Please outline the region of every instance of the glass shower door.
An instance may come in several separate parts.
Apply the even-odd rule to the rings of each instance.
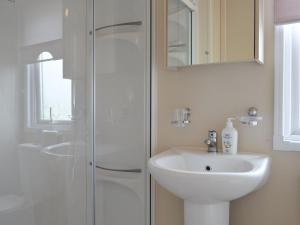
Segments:
[[[95,0],[95,123],[95,159],[96,169],[95,173],[96,225],[147,225],[147,193],[148,176],[146,168],[147,161],[147,155],[149,151],[149,98],[150,82],[147,43],[148,27],[147,22],[147,0]]]
[[[0,0],[0,7],[0,119],[0,225],[80,225],[87,224],[92,205],[88,200],[92,189],[92,182],[91,178],[92,170],[88,163],[92,152],[92,136],[91,103],[92,95],[88,92],[91,88],[91,76],[86,71],[87,41],[87,14],[89,3],[85,0]]]

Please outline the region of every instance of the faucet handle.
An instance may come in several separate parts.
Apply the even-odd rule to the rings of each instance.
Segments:
[[[207,145],[209,145],[213,142],[209,139],[207,139],[203,142]]]
[[[205,143],[208,147],[208,152],[217,152],[217,132],[214,130],[209,130],[208,133],[208,138],[209,139],[205,140]]]
[[[209,130],[208,132],[208,136],[209,140],[216,140],[217,138],[217,132],[214,130]]]
[[[209,130],[208,133],[208,139],[207,139],[203,142],[207,145],[211,145],[212,143],[217,141],[217,132],[214,130]]]

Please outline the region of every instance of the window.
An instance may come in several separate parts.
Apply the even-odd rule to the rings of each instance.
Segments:
[[[300,151],[300,23],[292,23],[294,24],[280,25],[276,26],[276,36],[275,47],[276,51],[275,68],[275,120],[274,143],[274,150],[285,150]]]
[[[53,59],[52,54],[48,52],[44,52],[39,55],[37,63],[28,65],[27,72],[28,100],[29,105],[28,120],[29,127],[34,128],[47,128],[47,125],[66,125],[70,123],[72,119],[72,81],[63,78],[63,59]]]

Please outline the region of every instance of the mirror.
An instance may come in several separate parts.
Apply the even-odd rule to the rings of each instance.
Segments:
[[[219,63],[246,62],[255,61],[259,63],[263,63],[263,0],[167,0],[167,63],[168,67],[179,67],[193,65]]]

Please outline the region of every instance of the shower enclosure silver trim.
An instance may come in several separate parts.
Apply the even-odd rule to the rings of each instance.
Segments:
[[[157,68],[157,54],[155,46],[157,45],[156,38],[156,5],[158,0],[149,0],[147,6],[149,7],[148,14],[147,18],[150,18],[147,24],[148,29],[147,30],[149,33],[148,48],[149,54],[148,52],[150,62],[149,69],[151,74],[151,78],[150,82],[151,86],[150,88],[151,96],[150,102],[151,106],[150,111],[151,115],[150,127],[151,127],[150,132],[151,137],[150,140],[150,150],[148,153],[148,158],[155,154],[158,148],[158,139],[157,135],[158,123],[157,125],[158,117],[158,89],[157,85],[158,81]],[[153,179],[149,173],[148,185],[149,189],[149,205],[150,209],[148,211],[148,220],[150,225],[156,225],[156,197],[157,193],[155,180]],[[166,21],[163,22],[166,23]]]

